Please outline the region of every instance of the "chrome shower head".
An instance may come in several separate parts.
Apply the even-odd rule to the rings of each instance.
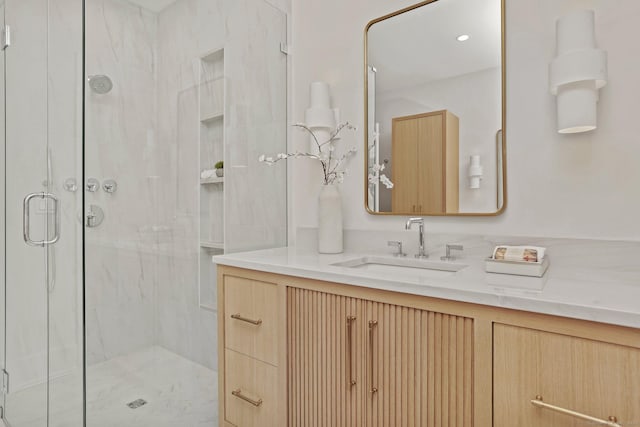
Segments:
[[[100,94],[105,94],[111,91],[113,87],[113,83],[109,77],[105,75],[93,75],[88,77],[89,86],[95,93]]]

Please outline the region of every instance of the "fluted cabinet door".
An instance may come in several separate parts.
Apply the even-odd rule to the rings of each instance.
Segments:
[[[293,427],[325,426],[382,427],[410,426],[431,427],[472,427],[473,359],[473,320],[467,318],[295,288],[288,288],[289,425]]]
[[[365,406],[360,384],[364,375],[364,367],[360,361],[363,357],[364,334],[361,324],[364,320],[364,301],[352,298],[295,288],[288,288],[288,318],[289,426],[298,427],[352,426],[359,427],[363,426]]]
[[[472,426],[473,402],[473,319],[381,303],[367,302],[367,325],[372,325],[368,328],[366,363],[368,371],[367,396],[367,425],[373,427],[413,426],[430,427],[463,427]]]

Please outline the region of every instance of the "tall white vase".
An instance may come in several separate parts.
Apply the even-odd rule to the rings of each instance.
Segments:
[[[318,204],[318,217],[319,221],[318,234],[318,252],[322,254],[337,254],[343,252],[343,222],[341,196],[337,185],[323,185],[319,195]]]

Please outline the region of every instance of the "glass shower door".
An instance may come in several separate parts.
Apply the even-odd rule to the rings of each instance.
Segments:
[[[25,425],[30,422],[37,426],[45,426],[47,411],[48,351],[48,309],[46,288],[47,268],[47,252],[45,246],[26,244],[25,237],[33,242],[53,239],[48,229],[50,207],[47,199],[35,195],[48,193],[45,183],[47,174],[46,103],[41,101],[46,90],[46,79],[41,68],[32,66],[32,59],[46,52],[46,38],[35,35],[28,43],[14,42],[4,49],[5,73],[5,185],[5,261],[5,370],[10,382],[5,399],[4,418],[13,426]],[[6,23],[13,32],[30,18],[36,32],[45,28],[41,18],[38,23],[32,9],[9,0],[5,5]]]
[[[82,384],[82,157],[82,0],[5,0],[3,10],[11,36],[2,53],[4,79],[2,85],[3,157],[4,249],[4,346],[3,350],[4,386],[3,418],[11,427],[32,426],[81,426],[83,413]]]

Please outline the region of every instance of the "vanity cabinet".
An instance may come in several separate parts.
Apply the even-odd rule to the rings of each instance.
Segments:
[[[392,180],[394,187],[392,193],[392,212],[408,214],[415,213],[425,213],[434,214],[455,213],[459,212],[459,117],[445,110],[392,118]]]
[[[221,426],[359,427],[368,426],[487,427],[579,427],[591,422],[534,405],[537,394],[543,402],[605,420],[614,415],[623,427],[634,425],[640,420],[640,330],[606,324],[367,288],[224,266],[218,266],[219,355],[219,393]]]
[[[636,425],[640,419],[640,335],[632,347],[509,325],[494,324],[494,426],[499,427],[535,427],[540,426],[577,427],[595,423],[581,418],[560,413],[548,408],[539,408],[530,402],[540,396],[543,403],[570,410],[606,421],[613,417],[623,426]]]

